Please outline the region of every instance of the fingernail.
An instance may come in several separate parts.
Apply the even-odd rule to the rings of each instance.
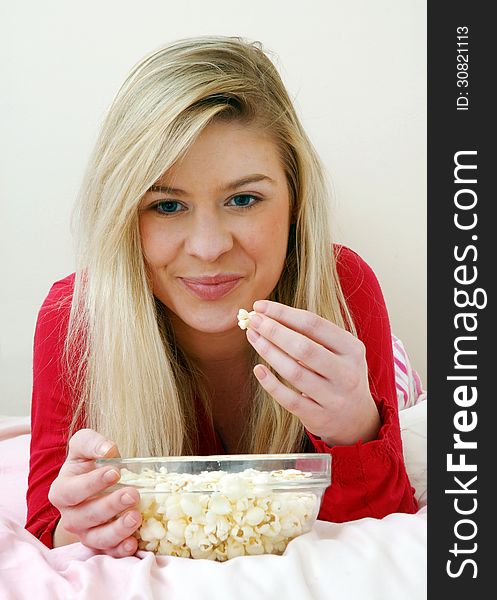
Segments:
[[[263,320],[261,316],[257,314],[255,314],[250,318],[249,323],[249,327],[252,327],[257,328],[261,325]]]
[[[138,522],[131,513],[127,513],[124,518],[124,523],[126,527],[131,527],[135,526]]]
[[[125,542],[124,547],[125,551],[129,551],[128,552],[134,549],[134,542],[131,541],[131,540],[127,540],[129,541]]]
[[[111,483],[117,480],[120,476],[118,472],[114,469],[110,469],[112,470],[107,471],[102,477],[105,482],[107,483]]]
[[[256,365],[258,366],[254,367],[254,373],[257,378],[257,379],[261,380],[266,377],[266,372],[264,368],[260,365]]]
[[[128,493],[125,493],[121,498],[121,500],[122,504],[126,505],[130,505],[135,503],[135,499]]]
[[[267,312],[266,311],[268,307],[268,303],[266,301],[262,300],[257,300],[259,301],[254,302],[253,307],[254,310],[261,313]]]
[[[111,449],[113,445],[111,442],[107,441],[105,442],[104,442],[98,446],[97,451],[97,455],[100,456],[105,456],[110,449]]]

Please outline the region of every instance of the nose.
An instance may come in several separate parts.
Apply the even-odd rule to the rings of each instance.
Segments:
[[[186,237],[185,244],[185,249],[186,253],[200,259],[205,262],[214,262],[223,254],[229,251],[233,246],[233,237],[231,232],[219,215],[204,213],[197,214],[193,220],[192,226]]]

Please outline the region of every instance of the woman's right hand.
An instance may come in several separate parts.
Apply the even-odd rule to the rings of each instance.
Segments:
[[[126,487],[101,496],[96,495],[117,482],[121,474],[113,467],[107,466],[95,468],[95,458],[110,458],[120,456],[116,445],[92,429],[81,429],[72,436],[69,442],[68,455],[49,491],[48,500],[59,510],[61,517],[59,524],[64,530],[75,536],[86,546],[117,558],[132,555],[136,552],[138,543],[133,534],[141,524],[141,516],[136,507],[140,499],[138,491],[132,487]]]

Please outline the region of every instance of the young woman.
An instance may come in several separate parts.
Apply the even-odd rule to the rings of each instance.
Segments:
[[[227,37],[205,37],[178,41],[147,56],[132,71],[111,106],[86,174],[80,201],[77,273],[53,285],[40,311],[35,335],[31,455],[26,528],[50,547],[77,541],[116,557],[134,554],[138,545],[132,534],[140,525],[137,490],[127,488],[101,497],[96,494],[114,483],[119,475],[110,467],[95,468],[95,457],[189,455],[236,453],[326,452],[332,454],[332,483],[325,494],[319,519],[341,521],[417,510],[402,455],[389,321],[380,286],[368,265],[352,250],[332,244],[329,229],[327,187],[320,162],[300,123],[276,69],[258,45]],[[239,308],[257,311],[246,333],[236,325]]]

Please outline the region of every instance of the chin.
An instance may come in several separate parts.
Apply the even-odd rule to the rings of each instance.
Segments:
[[[237,322],[237,314],[239,309],[242,305],[234,304],[214,305],[214,303],[201,305],[194,303],[198,305],[185,305],[172,308],[172,311],[179,320],[189,328],[196,331],[206,333],[220,333],[231,330],[238,327]]]
[[[236,316],[236,311],[233,316],[227,315],[221,320],[216,319],[211,317],[209,318],[182,319],[187,326],[199,332],[212,334],[221,333],[237,328],[238,328]]]

